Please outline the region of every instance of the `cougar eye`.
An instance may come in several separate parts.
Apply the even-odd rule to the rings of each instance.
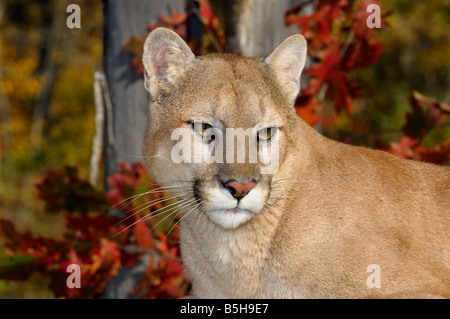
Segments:
[[[265,129],[260,129],[258,132],[258,141],[269,141],[274,137],[276,132],[276,128],[263,128]]]
[[[194,122],[193,124],[192,122],[194,132],[204,139],[210,138],[212,134],[211,127],[212,129],[212,126],[206,123],[198,122]]]

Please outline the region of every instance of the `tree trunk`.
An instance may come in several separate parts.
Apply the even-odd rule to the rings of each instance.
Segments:
[[[266,0],[262,1],[252,0],[222,0],[222,6],[224,13],[225,30],[228,50],[231,52],[237,52],[250,57],[265,57],[279,44],[288,36],[298,32],[298,26],[286,26],[284,16],[287,11],[300,4],[312,1],[306,0]],[[309,4],[304,7],[302,12],[306,14],[313,12],[314,8],[313,4]]]
[[[107,139],[104,144],[105,164],[105,178],[117,169],[118,162],[133,162],[137,160],[142,161],[142,143],[147,121],[148,100],[144,85],[142,76],[137,76],[135,68],[131,64],[133,55],[122,48],[129,40],[133,36],[145,35],[148,31],[147,26],[149,22],[157,22],[158,15],[162,14],[167,16],[174,12],[184,12],[185,0],[167,0],[163,1],[141,0],[104,0],[104,67],[113,109],[112,118],[105,119],[112,125],[113,137],[108,138],[108,134],[103,134]]]

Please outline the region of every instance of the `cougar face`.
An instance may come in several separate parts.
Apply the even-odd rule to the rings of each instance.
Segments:
[[[296,115],[289,109],[277,111],[275,107],[277,100],[282,98],[278,92],[261,92],[261,88],[268,85],[260,82],[268,82],[272,80],[268,74],[267,66],[261,60],[245,58],[232,59],[227,55],[214,54],[206,57],[199,58],[186,70],[183,78],[178,80],[180,89],[188,85],[203,89],[193,92],[175,88],[170,95],[160,97],[157,106],[150,109],[152,121],[147,132],[144,151],[146,157],[152,159],[148,165],[151,175],[167,185],[172,185],[178,181],[184,181],[184,185],[191,184],[184,195],[194,199],[199,209],[213,221],[225,228],[235,228],[263,210],[271,198],[271,181],[284,161],[286,144],[291,142],[285,133],[294,122],[290,118]],[[213,67],[215,72],[204,72]],[[171,145],[166,147],[158,145]]]

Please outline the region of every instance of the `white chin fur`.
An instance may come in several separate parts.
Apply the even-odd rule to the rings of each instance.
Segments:
[[[233,229],[252,218],[254,214],[247,210],[236,208],[235,209],[223,210],[219,210],[207,211],[208,217],[216,223],[226,229]]]
[[[239,202],[234,198],[228,190],[224,189],[215,189],[210,192],[209,197],[209,201],[206,202],[204,207],[208,217],[216,223],[226,229],[233,229],[250,219],[264,207],[264,197],[260,189],[254,188]]]

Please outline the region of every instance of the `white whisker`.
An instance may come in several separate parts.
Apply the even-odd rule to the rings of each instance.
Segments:
[[[193,210],[195,212],[201,205],[204,202],[202,201],[201,201],[193,208],[188,212],[183,215],[171,228],[166,234],[166,235],[163,240],[165,240],[169,234],[173,229],[176,225],[177,225],[185,218],[187,219],[190,214],[192,214]]]
[[[172,218],[171,222],[173,222],[178,215],[183,214],[181,215],[185,214],[186,209],[187,210],[195,204],[196,200],[197,199],[193,199],[188,202],[183,204],[184,207],[179,211],[177,215],[176,215]],[[171,214],[167,216],[164,219],[170,216]],[[181,220],[183,217],[183,216],[179,219]],[[171,230],[173,228],[172,226]],[[156,228],[156,225],[155,226]]]
[[[316,180],[275,180],[277,181],[272,181],[271,185],[276,184],[293,183],[303,183],[320,182]]]
[[[273,207],[273,208],[277,208],[281,210],[289,215],[295,215],[291,212],[286,210],[275,203],[270,203],[266,202],[266,204]]]
[[[166,197],[156,199],[149,202],[144,203],[124,213],[126,213],[127,214],[133,210],[133,209],[137,209],[139,210],[130,215],[126,217],[120,221],[114,226],[116,226],[121,223],[134,216],[142,211],[147,209],[159,203],[173,199],[183,198],[181,197],[183,196],[164,196]],[[140,208],[144,206],[147,206],[141,209]]]
[[[171,204],[163,206],[163,207],[141,218],[131,224],[122,230],[117,233],[113,235],[113,237],[118,235],[126,230],[130,228],[139,222],[144,221],[145,221],[151,218],[162,214],[166,212],[165,210],[175,205],[180,204],[177,202]],[[149,206],[145,208],[140,210],[141,211],[153,205],[149,205]],[[164,211],[162,212],[161,212],[157,214],[155,213],[162,210]],[[135,212],[134,216],[136,214]],[[188,201],[190,200],[185,200]]]
[[[179,202],[173,203],[176,204],[177,206],[184,205],[188,205],[192,204],[195,200],[196,199],[186,199]],[[157,212],[157,211],[154,212],[144,217],[144,220],[147,220],[163,214],[168,212],[166,211],[164,211],[157,214],[153,214]],[[179,213],[183,210],[181,209],[178,213]],[[166,217],[161,220],[163,220],[168,217]]]
[[[120,201],[112,206],[111,207],[111,208],[115,208],[122,203],[128,200],[132,199],[131,201],[121,208],[122,209],[126,207],[131,204],[133,200],[138,199],[143,196],[146,195],[156,193],[162,193],[166,192],[167,189],[173,190],[178,189],[189,189],[191,188],[180,186],[174,185],[172,186],[160,187],[153,189],[150,190],[146,192],[134,195]]]

